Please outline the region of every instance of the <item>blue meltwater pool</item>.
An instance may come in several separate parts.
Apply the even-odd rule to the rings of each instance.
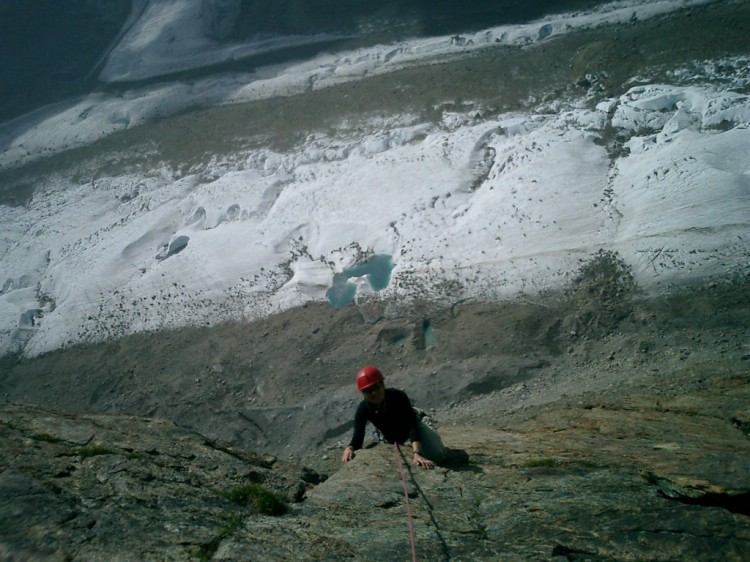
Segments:
[[[326,296],[331,305],[336,308],[340,308],[354,302],[357,286],[349,281],[350,278],[366,276],[370,287],[375,291],[380,291],[387,287],[390,281],[392,271],[395,265],[390,255],[381,254],[372,256],[369,260],[334,275],[332,287],[327,291]]]

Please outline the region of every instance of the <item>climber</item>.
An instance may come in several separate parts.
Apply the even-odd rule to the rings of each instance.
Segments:
[[[359,405],[355,415],[353,436],[342,457],[342,463],[348,463],[354,456],[354,452],[363,446],[366,425],[369,420],[382,435],[386,442],[403,444],[409,438],[413,452],[413,464],[429,469],[434,468],[435,463],[443,460],[445,453],[440,437],[435,431],[418,419],[416,412],[405,392],[395,389],[385,388],[384,377],[377,367],[365,366],[359,370],[356,378],[357,388],[363,393],[364,399]]]

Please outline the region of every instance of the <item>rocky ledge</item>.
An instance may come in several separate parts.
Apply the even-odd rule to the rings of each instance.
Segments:
[[[452,453],[447,464],[432,471],[417,469],[392,446],[380,444],[361,450],[353,461],[326,478],[303,466],[226,446],[164,420],[110,415],[72,415],[29,406],[7,405],[0,408],[0,560],[85,561],[200,560],[340,560],[361,561],[406,560],[412,556],[408,512],[412,517],[415,554],[418,560],[653,561],[695,560],[750,561],[750,371],[705,377],[702,387],[666,398],[632,393],[610,401],[551,407],[527,420],[503,424],[445,425],[439,428]],[[408,487],[409,512],[404,500],[400,464]]]

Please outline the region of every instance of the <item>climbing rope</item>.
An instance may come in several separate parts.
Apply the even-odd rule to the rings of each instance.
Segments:
[[[412,560],[413,562],[417,562],[416,553],[415,539],[408,491],[405,473],[401,457],[401,453],[398,442],[394,442],[395,449],[402,481],[403,488],[408,520],[408,524],[411,544]]]

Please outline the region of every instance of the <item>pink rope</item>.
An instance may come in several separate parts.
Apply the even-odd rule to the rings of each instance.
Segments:
[[[412,562],[417,562],[415,540],[410,503],[408,495],[408,489],[405,474],[402,463],[401,454],[398,443],[396,441],[394,444],[398,461],[401,476],[408,519],[408,524],[410,536],[412,557]]]

